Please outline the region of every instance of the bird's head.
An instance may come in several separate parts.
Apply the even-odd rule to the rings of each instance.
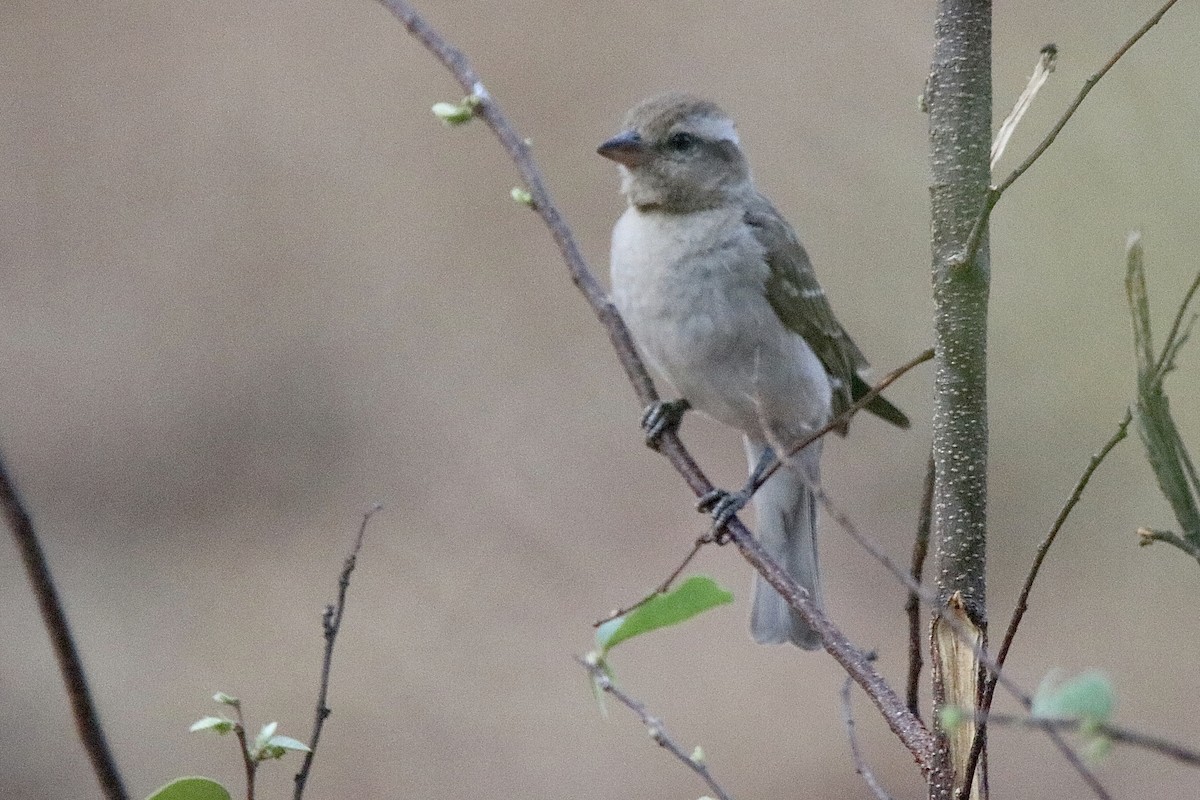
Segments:
[[[596,152],[618,164],[622,177],[622,190],[633,206],[681,213],[715,207],[738,198],[751,189],[749,165],[741,149],[733,121],[713,103],[688,94],[674,93],[650,98],[627,112],[622,132],[601,144]]]

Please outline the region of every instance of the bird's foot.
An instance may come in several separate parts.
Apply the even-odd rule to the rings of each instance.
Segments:
[[[682,398],[672,401],[658,401],[648,406],[642,416],[640,425],[645,433],[645,442],[648,447],[657,450],[662,436],[669,432],[673,433],[678,431],[685,413],[691,407],[687,400]]]
[[[751,495],[747,490],[730,491],[722,489],[713,489],[702,496],[697,503],[697,510],[711,514],[713,520],[712,537],[717,544],[725,544],[728,540],[728,534],[724,527],[748,504]]]

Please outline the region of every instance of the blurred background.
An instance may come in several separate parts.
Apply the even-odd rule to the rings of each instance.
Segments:
[[[353,585],[310,797],[697,797],[705,791],[620,707],[602,720],[573,655],[590,649],[593,619],[644,594],[673,568],[704,524],[681,480],[640,442],[637,406],[602,332],[572,285],[539,218],[509,200],[516,173],[482,124],[449,131],[428,113],[432,103],[462,96],[450,78],[383,8],[369,2],[16,2],[0,27],[0,249],[0,445],[40,529],[128,787],[139,798],[176,775],[207,774],[241,791],[234,740],[187,733],[218,689],[243,697],[252,725],[278,719],[283,733],[308,738],[322,644],[320,617],[363,512],[378,501]],[[882,374],[931,344],[925,117],[916,109],[931,54],[932,4],[783,2],[425,2],[421,10],[466,52],[526,136],[595,271],[606,274],[608,230],[622,208],[614,167],[593,153],[631,104],[656,91],[680,87],[713,97],[736,117],[760,184],[800,231],[838,314]],[[1105,78],[1047,155],[1003,198],[994,216],[991,342],[991,618],[1002,631],[1034,550],[1090,456],[1110,436],[1131,396],[1134,369],[1123,287],[1123,241],[1130,228],[1145,231],[1152,303],[1160,337],[1197,267],[1200,108],[1197,5],[1181,4]],[[1195,564],[1167,546],[1138,549],[1135,528],[1176,526],[1133,437],[1100,470],[1049,559],[1010,665],[1030,690],[1049,669],[1103,668],[1114,678],[1121,722],[1197,745]],[[616,652],[618,676],[688,747],[702,743],[715,773],[736,797],[867,797],[851,766],[836,696],[843,674],[825,655],[753,646],[746,631],[748,568],[732,550],[709,549],[694,564],[736,591],[736,604]],[[93,797],[99,792],[76,737],[44,631],[11,543],[0,544],[0,600],[7,617],[0,655],[0,793],[7,798]],[[1096,6],[1015,1],[1000,6],[995,23],[996,123],[1007,113],[1047,41],[1060,46],[1059,68],[1012,141],[1002,172],[1023,159],[1094,70],[1157,8],[1157,1]],[[931,369],[922,367],[890,392],[917,422],[905,434],[866,417],[826,448],[825,487],[857,523],[907,563],[928,445]],[[830,613],[899,685],[905,668],[903,594],[883,570],[826,519],[822,538]],[[993,733],[992,782],[1005,796],[1088,797],[1087,789],[1039,735],[1005,729]],[[1185,794],[1195,775],[1153,756],[1118,749],[1097,771],[1116,796]],[[860,696],[859,731],[879,777],[898,798],[923,797],[915,767]],[[692,415],[684,437],[718,483],[738,484],[745,468],[736,436]],[[1168,385],[1185,438],[1200,452],[1200,345],[1189,345]],[[297,758],[262,769],[261,797],[289,796]]]

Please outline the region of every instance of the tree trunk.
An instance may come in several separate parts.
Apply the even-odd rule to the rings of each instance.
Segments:
[[[987,431],[986,396],[986,350],[989,255],[986,231],[972,259],[963,260],[965,244],[983,205],[990,179],[991,107],[991,4],[989,0],[938,0],[934,56],[926,97],[930,121],[931,170],[932,260],[936,341],[935,410],[933,426],[935,574],[940,602],[961,610],[960,620],[977,628],[981,642],[986,634],[985,586]],[[980,669],[969,647],[951,647],[956,636],[935,635],[932,663],[935,705],[952,704],[973,708]],[[971,737],[969,732],[943,739],[949,770],[959,781]],[[951,798],[956,788],[930,784],[930,798]],[[981,768],[976,791],[986,797],[986,779]]]

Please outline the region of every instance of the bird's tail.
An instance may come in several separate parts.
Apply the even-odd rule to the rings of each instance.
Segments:
[[[755,494],[758,539],[767,552],[810,596],[819,607],[823,605],[816,537],[816,499],[812,490],[819,480],[820,440],[790,459]],[[751,620],[751,635],[760,644],[792,643],[805,650],[815,649],[821,644],[818,635],[760,575],[756,575]],[[745,444],[751,470],[768,446],[747,439]]]

